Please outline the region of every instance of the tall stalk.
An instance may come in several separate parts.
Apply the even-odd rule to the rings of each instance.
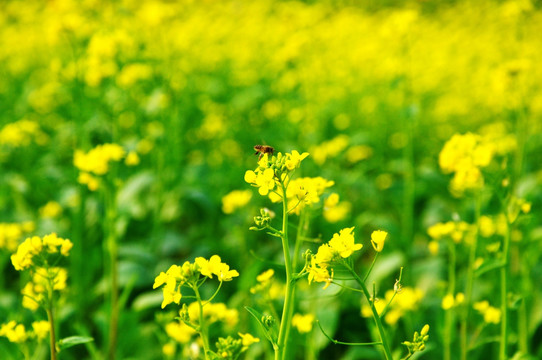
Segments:
[[[444,360],[450,360],[451,358],[452,328],[455,321],[455,312],[454,308],[445,310],[445,317],[444,342]],[[455,272],[456,266],[456,252],[455,243],[451,242],[449,253],[448,276],[449,281],[448,288],[448,294],[454,296],[455,292],[456,282],[456,276]]]
[[[470,248],[467,272],[467,278],[465,294],[465,306],[462,314],[460,334],[461,338],[461,360],[467,360],[468,346],[468,327],[470,312],[472,301],[472,292],[474,280],[474,265],[476,257],[477,246],[479,234],[479,222],[481,211],[481,194],[477,193],[475,200],[475,219],[476,229],[474,238]]]
[[[282,243],[285,262],[286,274],[286,292],[279,332],[277,346],[275,353],[275,360],[283,360],[287,351],[287,335],[291,326],[291,322],[294,304],[294,290],[295,284],[293,280],[293,268],[290,253],[288,234],[288,204],[286,196],[286,186],[281,182],[283,197],[283,212],[282,237]]]
[[[508,269],[510,253],[510,224],[507,216],[506,226],[506,230],[503,247],[503,263],[500,269],[501,289],[500,293],[501,307],[501,331],[499,353],[499,360],[507,360],[508,326],[508,285],[509,273]]]
[[[205,325],[203,310],[203,305],[201,297],[197,286],[193,287],[195,294],[198,303],[200,312],[199,313],[199,328],[198,333],[199,333],[202,340],[204,351],[204,358],[207,360],[208,358],[208,352],[210,351],[209,342],[207,334],[207,329]]]
[[[57,360],[56,345],[56,337],[54,315],[54,275],[52,278],[48,269],[47,272],[48,272],[47,277],[47,289],[48,295],[47,306],[46,311],[50,327],[50,360]]]
[[[114,184],[107,184],[105,187],[105,202],[106,206],[105,217],[105,225],[106,247],[109,258],[110,297],[110,311],[109,334],[109,345],[107,358],[111,360],[115,359],[118,336],[119,304],[118,275],[118,248],[115,224],[115,220],[117,216],[116,211],[116,195],[113,189]]]
[[[393,360],[391,353],[390,347],[384,330],[380,316],[375,308],[374,303],[368,290],[364,282],[353,269],[348,263],[347,260],[343,262],[347,269],[352,275],[356,281],[360,286],[370,306],[380,338],[381,342],[384,352],[386,360]]]

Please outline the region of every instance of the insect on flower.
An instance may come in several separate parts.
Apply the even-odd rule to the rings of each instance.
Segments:
[[[274,148],[270,146],[266,145],[256,145],[255,147],[254,145],[254,150],[256,150],[255,155],[258,155],[259,153],[259,160],[261,159],[264,154],[268,154],[272,155],[274,152]]]

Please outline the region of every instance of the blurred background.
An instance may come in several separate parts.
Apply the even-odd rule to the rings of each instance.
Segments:
[[[64,359],[99,358],[106,338],[108,282],[104,279],[103,198],[78,182],[79,171],[72,165],[75,149],[87,151],[99,144],[116,143],[139,155],[138,166],[118,168],[118,221],[121,298],[122,311],[117,356],[121,359],[163,359],[162,346],[169,341],[163,325],[175,310],[160,310],[161,291],[152,291],[153,278],[171,265],[216,253],[242,275],[222,288],[218,299],[239,311],[239,323],[232,333],[249,331],[263,340],[246,357],[260,359],[267,344],[243,306],[255,306],[249,291],[259,273],[273,267],[281,280],[281,243],[265,234],[248,231],[261,206],[280,214],[280,209],[243,181],[245,171],[256,167],[253,145],[271,145],[279,152],[310,152],[297,174],[335,181],[327,193],[338,193],[342,208],[332,213],[314,210],[310,232],[315,241],[326,241],[343,227],[356,226],[356,239],[370,249],[369,236],[376,228],[389,231],[389,240],[373,275],[383,292],[393,287],[400,266],[404,267],[403,284],[424,294],[387,325],[396,348],[428,322],[434,330],[425,358],[442,358],[442,298],[445,293],[446,257],[430,254],[427,228],[436,223],[459,219],[473,223],[473,202],[449,193],[449,176],[439,170],[438,154],[452,134],[471,132],[497,139],[513,136],[516,145],[506,164],[522,195],[532,202],[531,220],[522,225],[519,240],[534,244],[528,258],[523,259],[530,285],[529,344],[531,354],[541,356],[542,314],[540,303],[540,229],[542,130],[542,2],[533,0],[501,1],[326,1],[130,1],[70,0],[26,1],[11,0],[0,3],[0,224],[0,321],[43,319],[45,315],[22,308],[20,291],[26,279],[13,269],[8,256],[25,236],[55,232],[75,243],[68,263],[69,283],[59,314],[62,336],[78,334],[95,337],[95,342],[64,351]],[[354,342],[369,339],[371,319],[360,321],[360,298],[354,293],[322,292],[313,285],[300,309],[313,309],[335,338]],[[333,346],[315,329],[312,346],[322,359],[379,358],[375,349]],[[22,358],[15,345],[0,337],[1,359]],[[496,292],[491,276],[479,280],[476,288],[480,297]],[[249,190],[246,200],[234,205],[222,198],[234,190]],[[473,359],[496,353],[491,343],[473,350]],[[361,269],[371,264],[372,255],[368,250],[356,262]],[[14,235],[6,230],[8,224],[20,224]],[[497,205],[488,203],[486,211],[496,213]],[[304,247],[316,251],[318,244],[308,243]],[[488,331],[498,336],[498,325]]]

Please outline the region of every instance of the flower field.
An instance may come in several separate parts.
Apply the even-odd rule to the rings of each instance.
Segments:
[[[206,359],[341,359],[541,360],[542,356],[542,13],[540,0],[281,1],[65,0],[33,1],[5,0],[0,7],[0,271],[0,359]]]

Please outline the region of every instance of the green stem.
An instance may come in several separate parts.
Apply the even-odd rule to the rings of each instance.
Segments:
[[[452,329],[454,323],[455,317],[455,312],[454,308],[445,310],[445,322],[444,337],[443,341],[444,345],[444,360],[450,360],[451,358]],[[455,243],[451,242],[450,246],[449,257],[448,277],[449,279],[448,290],[447,294],[455,295],[456,277],[455,271],[456,267],[456,250]]]
[[[51,360],[57,360],[56,345],[56,338],[54,316],[54,283],[53,285],[54,278],[48,277],[48,290],[47,288],[48,295],[47,306],[46,311],[50,327],[50,356]]]
[[[481,194],[477,194],[475,202],[475,214],[476,230],[474,238],[470,248],[469,259],[467,271],[467,278],[465,296],[465,306],[462,315],[460,332],[461,338],[461,360],[467,360],[468,346],[468,323],[472,299],[472,292],[474,280],[474,265],[476,257],[477,244],[479,235],[479,222],[481,210]]]
[[[208,337],[207,334],[207,329],[205,325],[203,310],[203,305],[201,297],[199,293],[198,288],[199,287],[195,286],[193,288],[199,307],[200,312],[199,313],[199,329],[198,333],[199,333],[202,340],[204,351],[204,358],[207,360],[208,358],[208,354],[210,350]]]
[[[294,304],[294,292],[295,283],[293,280],[293,270],[288,239],[288,209],[287,198],[283,197],[283,212],[282,241],[286,272],[286,292],[282,315],[275,357],[276,360],[283,360],[287,351],[287,341],[290,328]],[[281,183],[282,189],[282,193],[286,195],[286,186]]]
[[[365,283],[370,275],[371,272],[375,264],[379,254],[377,251],[373,259],[372,263],[363,280],[364,284]]]
[[[294,251],[294,255],[292,261],[292,270],[297,273],[297,266],[299,258],[300,248],[303,241],[302,239],[303,239],[306,227],[305,222],[305,211],[302,211],[300,215],[299,216],[299,221],[297,229],[296,240]]]
[[[110,311],[109,336],[108,359],[114,360],[116,356],[116,350],[118,339],[119,302],[118,275],[118,247],[115,226],[116,213],[115,192],[111,190],[110,186],[115,186],[112,184],[107,184],[105,193],[106,213],[106,244],[109,257],[109,263],[110,269],[109,273],[110,281]]]
[[[381,341],[382,342],[373,344],[381,344],[384,350],[386,360],[393,360],[388,342],[381,320],[380,316],[377,311],[374,305],[373,301],[371,301],[371,296],[364,282],[363,281],[348,263],[347,261],[344,261],[344,265],[361,287],[366,298],[371,308],[373,315]]]
[[[336,340],[332,338],[325,332],[322,326],[318,320],[316,321],[321,331],[325,337],[329,339],[332,343],[353,346],[363,346],[380,345],[383,343],[381,342],[368,342],[360,343],[344,342]]]
[[[500,269],[501,285],[501,290],[500,295],[501,299],[501,331],[499,353],[499,360],[507,360],[508,327],[508,283],[509,275],[508,268],[510,253],[510,224],[507,217],[506,230],[503,247],[503,261],[505,265]]]

